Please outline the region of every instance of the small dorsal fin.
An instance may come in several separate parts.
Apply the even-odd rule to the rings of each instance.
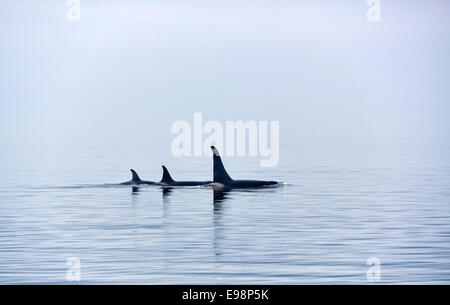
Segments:
[[[131,169],[130,170],[132,174],[132,180],[130,181],[137,183],[143,182],[142,181],[138,175],[135,170]]]
[[[170,175],[170,174],[167,168],[163,165],[162,164],[163,172],[163,176],[161,182],[165,183],[169,183],[174,182],[174,181]]]
[[[218,151],[214,146],[211,146],[211,147],[213,154],[213,165],[214,171],[213,169],[214,176],[213,178],[214,182],[217,182],[225,184],[232,182],[233,180],[228,174],[226,170],[225,169]]]

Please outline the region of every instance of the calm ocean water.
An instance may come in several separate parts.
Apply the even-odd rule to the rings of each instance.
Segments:
[[[316,145],[301,147],[281,147],[280,165],[274,168],[260,168],[258,158],[224,158],[225,165],[233,178],[272,179],[287,182],[282,187],[264,190],[238,191],[214,195],[213,190],[199,187],[167,190],[152,186],[135,189],[129,186],[104,185],[130,180],[129,168],[135,168],[144,180],[160,180],[162,163],[169,167],[174,178],[180,180],[204,180],[212,178],[210,157],[173,158],[167,148],[72,148],[22,149],[2,148],[0,155],[0,283],[67,284],[67,258],[78,257],[81,263],[81,284],[150,284],[367,284],[367,259],[374,256],[381,261],[381,283],[450,284],[450,147],[446,145],[397,145]]]

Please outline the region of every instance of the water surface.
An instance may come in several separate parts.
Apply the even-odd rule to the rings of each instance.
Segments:
[[[366,145],[315,145],[303,147],[282,147],[279,167],[261,169],[257,158],[223,158],[232,178],[272,179],[287,182],[281,187],[254,191],[238,190],[214,196],[213,190],[200,187],[168,189],[152,186],[139,187],[104,185],[130,180],[129,168],[135,168],[145,180],[159,180],[161,175],[160,165],[165,162],[176,180],[205,180],[211,178],[211,158],[173,158],[167,148],[60,148],[30,149],[6,148],[1,150],[0,213],[0,283],[66,284],[68,257],[78,257],[81,262],[81,284],[321,284],[367,283],[367,258],[376,257],[381,261],[381,283],[416,284],[423,283],[450,284],[450,184],[449,147],[445,145]]]

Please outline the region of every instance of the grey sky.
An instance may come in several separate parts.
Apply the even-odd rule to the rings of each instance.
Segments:
[[[169,145],[174,136],[170,132],[171,124],[177,120],[193,121],[193,112],[202,112],[205,120],[280,120],[281,145],[312,142],[433,141],[449,141],[449,103],[450,5],[448,1],[382,1],[381,22],[368,22],[366,1],[142,1],[82,1],[81,22],[67,22],[65,1],[21,1],[5,0],[0,5],[0,146],[64,146]]]

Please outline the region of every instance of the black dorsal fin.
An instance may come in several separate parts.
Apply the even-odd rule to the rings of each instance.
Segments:
[[[161,182],[165,183],[169,183],[174,182],[174,181],[170,175],[170,174],[167,168],[163,165],[162,164],[163,172],[163,176]]]
[[[130,170],[132,174],[132,180],[130,181],[137,183],[143,182],[142,181],[138,175],[135,170],[131,169]]]
[[[225,169],[218,151],[214,146],[211,146],[211,147],[213,154],[213,172],[214,174],[213,181],[225,184],[227,184],[233,181],[234,180],[230,177]]]

